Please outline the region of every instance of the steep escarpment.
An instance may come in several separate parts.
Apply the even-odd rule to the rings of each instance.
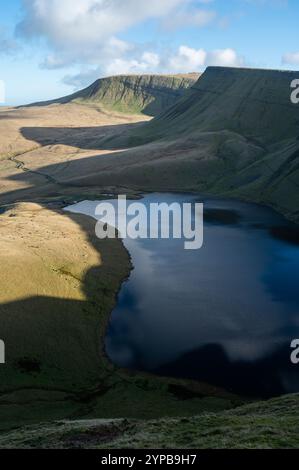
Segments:
[[[153,120],[132,133],[128,142],[119,142],[119,145],[142,146],[140,151],[139,166],[142,161],[144,178],[136,166],[127,169],[125,179],[132,179],[141,186],[145,185],[157,188],[191,189],[219,194],[231,195],[270,205],[294,220],[299,220],[299,106],[291,103],[291,81],[299,76],[297,72],[216,67],[209,67],[199,80],[185,95],[180,101]],[[135,161],[138,151],[134,149]]]
[[[180,138],[194,132],[215,131],[219,132],[224,130],[238,133],[248,138],[257,139],[259,144],[270,144],[288,138],[297,137],[298,133],[299,106],[293,105],[290,99],[291,91],[290,85],[293,79],[298,78],[299,74],[295,72],[255,69],[247,69],[216,67],[209,67],[198,81],[181,100],[148,125],[144,130],[145,135],[151,136],[151,140],[157,140],[157,136],[170,138],[179,134]]]
[[[143,113],[152,116],[158,115],[172,105],[182,97],[188,88],[192,86],[198,78],[199,74],[188,74],[184,75],[127,75],[104,78],[98,80],[88,87],[69,96],[39,104],[46,105],[57,103],[66,104],[64,103],[76,102],[86,104],[96,104],[108,110],[129,113]]]

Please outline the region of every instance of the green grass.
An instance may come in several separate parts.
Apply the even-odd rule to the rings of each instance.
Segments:
[[[129,114],[143,114],[151,116],[156,116],[178,101],[185,93],[196,81],[198,76],[189,75],[191,76],[177,75],[172,76],[164,75],[137,75],[119,76],[103,78],[98,80],[88,87],[73,94],[60,99],[38,104],[43,105],[47,105],[55,103],[63,103],[76,102],[82,104],[95,104],[109,111],[114,111]]]
[[[297,73],[279,71],[209,67],[195,85],[177,102],[163,113],[144,125],[126,135],[113,140],[119,148],[139,146],[139,150],[134,148],[134,156],[138,155],[138,164],[130,168],[129,151],[125,179],[127,186],[131,183],[140,189],[149,190],[190,190],[234,197],[271,206],[292,220],[299,222],[299,172],[298,168],[299,156],[298,131],[299,107],[290,102],[290,83]],[[122,161],[126,160],[126,154],[122,154]]]
[[[0,448],[106,448],[114,449],[135,448],[174,449],[184,448],[195,449],[266,449],[299,448],[299,395],[289,395],[279,398],[244,406],[228,411],[221,411],[212,413],[204,412],[193,417],[175,418],[167,418],[156,420],[131,420],[125,419],[115,420],[111,419],[103,420],[68,421],[45,424],[44,426],[28,427],[16,430],[6,435],[0,435]]]

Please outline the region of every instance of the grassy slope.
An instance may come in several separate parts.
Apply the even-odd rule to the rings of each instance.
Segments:
[[[183,99],[154,120],[144,128],[143,134],[148,135],[151,141],[157,140],[159,136],[173,139],[179,133],[181,137],[194,131],[201,132],[229,130],[257,140],[261,144],[266,145],[296,136],[297,131],[298,107],[292,104],[290,98],[291,90],[290,85],[292,80],[298,76],[297,72],[286,72],[273,70],[209,67],[198,81],[185,95]]]
[[[299,106],[290,102],[290,85],[292,80],[297,77],[297,72],[209,67],[199,80],[178,103],[153,120],[134,132],[126,142],[113,140],[115,146],[142,146],[139,151],[134,149],[135,160],[139,159],[139,166],[134,165],[128,168],[123,176],[127,182],[131,182],[140,187],[167,189],[192,189],[205,192],[230,195],[270,205],[294,220],[299,220],[299,147],[298,136]],[[149,155],[154,153],[158,156],[153,160]]]
[[[115,420],[70,421],[47,424],[41,427],[30,427],[19,429],[7,435],[0,435],[0,448],[117,448],[152,448],[156,449],[187,448],[205,449],[226,448],[273,449],[286,448],[299,448],[299,395],[290,395],[284,397],[240,407],[229,411],[210,413],[206,412],[194,417],[184,418],[167,418],[149,421]]]
[[[134,75],[109,77],[98,80],[88,87],[69,96],[56,100],[40,103],[40,105],[46,105],[58,103],[65,104],[71,102],[75,102],[83,104],[96,104],[106,109],[118,112],[131,113],[136,114],[141,113],[153,116],[157,115],[164,111],[175,103],[179,99],[183,96],[186,90],[193,85],[199,76],[195,74],[185,75]]]
[[[100,128],[68,129],[61,131],[55,127],[46,129],[23,127],[21,133],[31,145],[42,144],[47,151],[44,158],[34,152],[23,157],[27,168],[40,169],[47,174],[54,174],[60,185],[59,194],[88,191],[92,188],[94,193],[113,188],[147,191],[188,190],[234,197],[269,205],[294,221],[299,221],[299,146],[298,135],[299,106],[290,102],[290,83],[297,73],[264,70],[209,67],[193,88],[185,91],[185,95],[181,100],[150,122],[131,129],[125,126],[119,128],[119,133],[110,131],[103,135]],[[76,163],[57,166],[57,159],[51,160],[54,147],[60,145],[54,152],[59,155],[61,144],[74,145],[79,149],[88,147],[90,159],[76,157]],[[53,187],[35,187],[27,194],[53,193]],[[44,109],[50,112],[51,107]],[[72,189],[72,185],[79,189]]]

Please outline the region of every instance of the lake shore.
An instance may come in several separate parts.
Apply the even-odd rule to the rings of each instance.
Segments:
[[[109,362],[104,354],[103,341],[108,321],[122,283],[129,275],[131,268],[129,255],[120,240],[98,240],[94,233],[94,220],[86,216],[65,213],[59,208],[42,206],[34,204],[18,204],[0,216],[2,240],[0,259],[2,268],[1,272],[1,335],[7,346],[7,364],[0,369],[1,380],[0,412],[2,429],[56,419],[75,417],[115,418],[123,417],[152,418],[163,416],[190,415],[203,411],[213,411],[230,408],[242,403],[241,399],[215,387],[190,381],[158,378],[150,375],[118,369]],[[182,401],[178,398],[185,389],[189,390],[190,399]]]

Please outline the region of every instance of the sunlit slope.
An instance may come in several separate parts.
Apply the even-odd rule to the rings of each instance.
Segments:
[[[88,87],[69,96],[39,104],[46,105],[57,103],[65,104],[63,103],[76,102],[86,104],[95,104],[103,107],[108,110],[129,113],[142,113],[153,116],[157,115],[175,103],[183,96],[187,89],[193,85],[198,78],[199,74],[187,74],[185,75],[123,75],[104,78],[98,80]]]

